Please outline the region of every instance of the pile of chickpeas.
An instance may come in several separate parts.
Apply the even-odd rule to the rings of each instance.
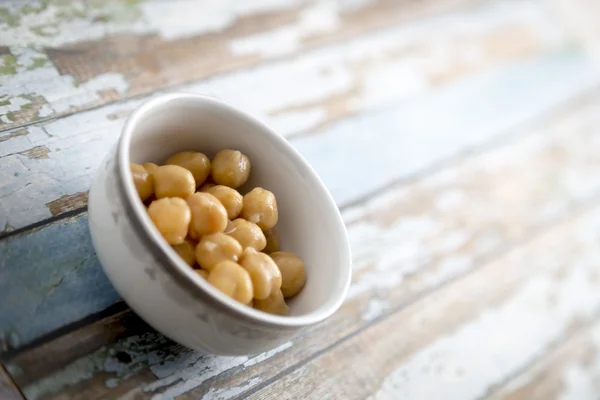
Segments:
[[[306,277],[304,262],[292,252],[280,251],[280,241],[276,225],[278,221],[278,211],[276,199],[273,193],[258,186],[243,195],[237,189],[247,181],[251,171],[251,165],[247,156],[236,150],[226,149],[218,152],[211,161],[205,154],[195,151],[185,151],[172,155],[162,166],[152,163],[137,164],[131,163],[130,168],[139,197],[146,204],[148,214],[161,234],[188,265],[215,287],[235,300],[259,310],[274,314],[285,315],[290,312],[285,300],[298,294],[305,285]]]

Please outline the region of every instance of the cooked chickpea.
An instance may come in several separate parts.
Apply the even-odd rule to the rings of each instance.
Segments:
[[[265,189],[258,187],[256,187],[244,196],[243,197],[243,208],[240,216],[245,219],[258,225],[263,230],[267,230],[275,226],[278,220],[278,209],[276,200],[273,193]]]
[[[201,269],[196,269],[195,272],[203,278],[206,279],[208,279],[208,275],[209,275],[208,271]]]
[[[208,193],[198,192],[188,196],[186,200],[191,210],[192,218],[189,233],[191,238],[199,238],[203,235],[212,233],[221,232],[226,228],[228,220],[226,210],[216,197]]]
[[[232,261],[222,261],[213,268],[209,273],[208,278],[208,282],[223,293],[244,304],[248,304],[253,299],[253,285],[249,274],[246,270],[236,263]]]
[[[260,252],[266,245],[266,239],[263,232],[258,225],[240,218],[238,218],[228,224],[226,230],[226,234],[236,239],[240,243],[243,248],[251,247]]]
[[[251,165],[248,157],[243,154],[240,151],[227,149],[218,152],[213,159],[211,166],[211,174],[212,178],[215,183],[233,188],[238,188],[246,182],[250,173]]]
[[[226,260],[233,261],[237,261],[242,252],[242,248],[238,241],[231,237],[222,233],[213,233],[202,237],[195,249],[195,259],[202,268],[210,271],[219,263]]]
[[[154,191],[153,187],[153,183],[151,175],[144,166],[134,163],[130,163],[130,168],[134,183],[138,194],[141,200],[144,201],[152,195]]]
[[[188,265],[193,266],[196,262],[195,250],[197,242],[190,239],[186,239],[182,244],[172,245],[174,249],[179,255]]]
[[[304,262],[294,253],[281,251],[270,254],[270,256],[277,265],[281,273],[282,279],[282,283],[281,288],[282,292],[285,297],[291,297],[297,294],[304,287],[306,280],[306,275]]]
[[[272,228],[265,231],[264,230],[264,234],[266,239],[266,245],[262,251],[267,254],[272,254],[270,253],[276,252],[280,250],[280,238],[279,233],[276,227],[272,227]]]
[[[175,165],[166,165],[156,168],[153,174],[153,178],[156,197],[159,199],[166,197],[178,197],[185,198],[194,193],[196,186],[192,173],[188,170],[182,167]]]
[[[271,295],[265,299],[254,299],[253,303],[253,307],[259,310],[272,314],[281,315],[285,315],[289,314],[289,306],[285,302],[284,297],[281,290],[275,290]]]
[[[173,245],[182,244],[186,238],[191,219],[191,212],[189,207],[185,200],[178,198],[164,198],[152,202],[147,210],[150,217],[159,231],[168,243]]]
[[[233,219],[237,217],[240,213],[242,209],[243,203],[243,196],[238,192],[234,189],[223,185],[216,185],[203,191],[213,195],[221,202],[227,211],[228,217],[229,219]]]
[[[282,282],[281,274],[275,262],[266,254],[258,252],[253,248],[249,247],[244,250],[239,260],[239,264],[250,274],[254,289],[254,298],[259,299],[266,299],[272,292],[280,289]]]
[[[192,174],[196,183],[196,186],[199,186],[205,181],[209,175],[211,170],[210,166],[211,164],[209,158],[201,152],[191,151],[183,151],[168,158],[165,164],[170,165],[177,165],[189,170]]]
[[[150,175],[152,175],[158,166],[157,164],[153,163],[145,163],[141,165],[147,170]]]

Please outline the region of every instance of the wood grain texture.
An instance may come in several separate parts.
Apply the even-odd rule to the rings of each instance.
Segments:
[[[56,371],[56,366],[48,366],[49,376],[32,383],[20,375],[30,367],[16,363],[11,365],[16,380],[23,383],[27,398],[114,398],[121,396],[145,398],[161,392],[168,399],[189,393],[190,398],[217,396],[229,397],[254,390],[323,352],[343,338],[354,335],[373,323],[414,301],[432,290],[472,271],[572,212],[573,207],[596,201],[600,195],[600,161],[597,150],[600,146],[600,98],[595,94],[574,104],[542,122],[513,132],[513,140],[409,184],[391,188],[363,204],[345,209],[343,214],[349,231],[354,258],[354,276],[348,300],[337,314],[325,323],[273,352],[250,359],[243,357],[227,358],[211,357],[187,350],[151,332],[122,340],[102,348]],[[505,290],[486,286],[492,296],[506,296]],[[128,353],[130,362],[119,361],[118,353]],[[524,275],[512,275],[514,285]],[[522,267],[522,274],[534,273]]]
[[[3,366],[0,363],[0,399],[5,400],[22,400],[24,399],[20,392]]]
[[[466,146],[480,142],[521,121],[559,104],[597,82],[599,73],[587,59],[566,45],[567,38],[536,8],[541,2],[512,2],[507,6],[487,6],[457,15],[384,31],[331,48],[310,53],[297,58],[192,84],[180,89],[185,91],[215,95],[251,113],[288,138],[300,133],[293,142],[316,168],[341,205],[365,195],[339,179],[340,175],[365,174],[374,169],[385,172],[370,180],[366,191],[373,190],[396,180],[398,171],[416,171],[431,157],[445,157]],[[126,116],[142,100],[133,100],[2,133],[0,137],[8,136],[0,148],[0,232],[6,233],[38,222],[72,207],[53,206],[66,198],[77,197],[76,205],[83,205],[94,171],[117,138]],[[428,145],[433,142],[439,143],[401,156],[381,151],[380,143],[386,143],[388,149],[402,149],[407,146]],[[441,51],[437,40],[440,34],[452,41],[452,51]],[[364,162],[373,169],[366,169],[352,161],[373,155],[377,156]],[[42,149],[43,158],[30,157],[33,148]],[[333,160],[325,156],[333,147],[337,150]],[[431,23],[437,28],[432,35]]]
[[[493,400],[503,399],[508,400],[559,400],[596,400],[600,391],[600,361],[599,357],[600,345],[600,324],[597,320],[593,325],[580,330],[566,341],[542,356],[529,368],[504,385],[494,391],[489,398]]]
[[[600,255],[596,249],[600,234],[600,209],[596,207],[577,218],[550,230],[526,245],[515,250],[471,274],[431,294],[424,299],[345,340],[334,348],[266,387],[248,398],[315,399],[325,398],[356,399],[431,399],[450,398],[472,400],[483,398],[495,385],[502,383],[582,323],[593,320],[600,313],[599,269]],[[369,356],[365,357],[367,347]]]
[[[114,1],[96,2],[55,0],[36,2],[28,1],[10,2],[0,7],[0,42],[4,50],[0,57],[0,126],[8,127],[92,107],[152,91],[169,85],[178,84],[272,59],[293,55],[306,50],[416,18],[477,4],[478,0],[440,0],[412,1],[376,0],[358,1],[254,0],[251,4],[198,0],[154,1]]]

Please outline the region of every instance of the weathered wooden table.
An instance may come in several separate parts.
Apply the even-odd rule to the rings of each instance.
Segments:
[[[594,0],[362,0],[330,1],[284,0],[226,1],[24,0],[0,3],[0,360],[0,399],[193,399],[197,398],[372,399],[599,399],[600,393],[600,64],[600,4]],[[215,95],[251,112],[289,139],[319,172],[341,208],[352,241],[354,277],[347,301],[333,318],[274,351],[254,357],[211,357],[183,348],[153,331],[128,310],[103,274],[89,239],[86,210],[87,190],[100,160],[116,139],[125,118],[136,105],[159,92],[176,90]]]

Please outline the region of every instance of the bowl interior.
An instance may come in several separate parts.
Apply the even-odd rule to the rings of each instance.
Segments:
[[[130,161],[139,163],[148,162],[162,163],[171,155],[179,151],[190,149],[203,152],[211,159],[217,151],[227,148],[236,149],[250,157],[251,171],[249,181],[239,190],[243,194],[255,186],[263,187],[275,193],[279,211],[279,221],[277,225],[281,238],[281,249],[298,254],[305,262],[307,273],[307,282],[305,288],[289,302],[292,318],[312,315],[317,318],[324,318],[338,307],[345,295],[350,277],[350,259],[347,237],[338,209],[322,183],[313,170],[286,141],[252,118],[218,101],[195,95],[173,95],[141,109],[130,124],[129,151]],[[205,282],[200,282],[199,287],[210,292],[218,292]],[[149,219],[141,206],[134,208],[141,218]],[[180,268],[190,268],[179,260]],[[169,256],[174,259],[175,253],[167,250]],[[260,313],[242,306],[251,312]]]

